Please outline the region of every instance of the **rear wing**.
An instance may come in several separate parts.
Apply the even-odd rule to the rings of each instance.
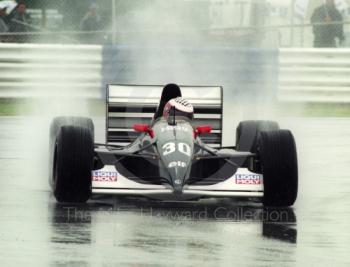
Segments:
[[[129,144],[135,140],[139,134],[133,130],[133,124],[150,124],[160,101],[163,86],[115,85],[107,85],[106,113],[106,140],[107,144],[120,145],[124,146]],[[223,92],[222,87],[216,86],[181,86],[182,96],[191,102],[194,107],[194,126],[201,125],[211,125],[213,129],[212,133],[201,136],[201,138],[205,143],[214,147],[222,146]]]

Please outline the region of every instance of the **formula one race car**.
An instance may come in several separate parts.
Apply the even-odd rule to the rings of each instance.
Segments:
[[[106,115],[106,142],[102,144],[94,143],[94,126],[91,119],[78,117],[58,117],[53,120],[50,131],[51,169],[50,181],[54,195],[59,202],[85,202],[94,194],[104,194],[134,196],[143,196],[155,199],[168,200],[186,200],[216,197],[257,199],[267,206],[292,206],[297,197],[298,175],[296,146],[292,133],[287,130],[280,130],[277,122],[267,121],[244,121],[238,124],[236,135],[236,145],[231,147],[222,147],[222,135],[223,103],[221,87],[180,87],[174,84],[169,84],[163,88],[159,86],[111,85],[107,86]]]

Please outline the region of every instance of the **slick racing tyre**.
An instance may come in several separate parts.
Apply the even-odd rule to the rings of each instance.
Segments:
[[[94,126],[92,120],[89,118],[82,117],[78,117],[60,116],[62,117],[58,117],[54,118],[50,126],[50,133],[49,154],[49,180],[51,187],[52,185],[52,174],[54,150],[55,150],[56,142],[59,132],[63,126],[67,126],[71,125],[78,126],[89,129],[89,130],[92,134],[92,138],[94,141]]]
[[[59,131],[62,126],[68,125],[72,125],[79,126],[87,128],[91,131],[92,134],[94,134],[94,126],[92,121],[90,118],[80,117],[74,117],[60,116],[62,117],[58,117],[54,118],[51,124],[50,129],[50,135],[51,141],[55,141],[56,138]]]
[[[271,121],[244,121],[240,122],[236,130],[236,150],[239,151],[248,151],[254,153],[258,152],[257,151],[257,140],[260,132],[263,131],[272,131],[279,130],[279,126],[277,122]]]
[[[263,204],[266,206],[289,206],[293,205],[297,197],[298,185],[298,170],[296,146],[292,133],[288,130],[279,130],[277,131],[261,132],[258,141],[258,154],[260,158],[263,177],[264,177],[264,191]]]
[[[57,133],[53,147],[52,181],[52,186],[54,195],[58,202],[72,202],[77,203],[86,202],[89,198],[91,194],[91,171],[93,166],[94,144],[94,138],[93,125],[91,120],[86,118],[58,118],[54,123],[60,124]]]

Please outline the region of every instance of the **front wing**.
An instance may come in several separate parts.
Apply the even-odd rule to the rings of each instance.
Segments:
[[[169,185],[145,184],[136,182],[121,175],[113,165],[105,165],[103,169],[92,171],[92,194],[126,195],[143,196],[152,198],[168,200],[166,199],[182,200],[194,198],[215,197],[236,197],[259,198],[263,197],[264,188],[263,183],[263,175],[251,172],[245,168],[238,168],[236,173],[231,177],[221,182],[211,185],[185,185],[181,194],[174,194],[172,187]]]

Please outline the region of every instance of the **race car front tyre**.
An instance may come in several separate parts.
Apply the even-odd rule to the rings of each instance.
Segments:
[[[52,181],[53,193],[58,202],[68,202],[79,203],[86,202],[89,198],[91,194],[91,172],[93,164],[94,145],[93,132],[89,127],[82,126],[82,124],[86,124],[87,122],[82,123],[70,124],[61,126],[58,132],[55,144],[54,152]]]
[[[298,169],[296,145],[292,133],[288,130],[279,130],[277,131],[261,132],[258,141],[258,153],[260,158],[263,177],[264,177],[264,191],[263,204],[266,206],[289,206],[293,205],[297,197],[298,185]]]

